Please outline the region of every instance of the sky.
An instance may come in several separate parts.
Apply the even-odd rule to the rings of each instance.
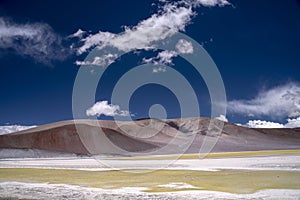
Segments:
[[[81,70],[88,70],[90,78],[97,76],[98,71],[104,71],[93,97],[88,104],[83,106],[85,118],[109,119],[127,117],[135,119],[157,116],[152,111],[162,112],[160,105],[164,107],[164,115],[168,118],[178,118],[183,116],[180,109],[181,102],[170,88],[157,84],[143,84],[131,94],[127,108],[112,101],[112,94],[115,86],[124,74],[142,64],[151,64],[152,68],[148,73],[141,74],[141,79],[156,74],[166,75],[174,69],[184,76],[191,86],[198,101],[201,116],[211,117],[211,99],[206,83],[189,62],[180,56],[196,53],[195,45],[186,40],[178,41],[174,50],[165,50],[154,47],[154,43],[164,41],[179,32],[188,36],[204,48],[214,62],[221,75],[225,89],[227,102],[226,116],[222,115],[219,119],[250,127],[300,127],[300,61],[299,56],[300,36],[300,0],[263,0],[244,1],[230,0],[182,0],[174,1],[162,0],[144,1],[136,0],[122,1],[118,0],[102,1],[77,1],[73,3],[66,1],[34,1],[0,0],[0,126],[21,127],[13,125],[39,125],[64,120],[73,119],[72,101],[76,78]],[[95,48],[99,50],[113,48],[125,54],[123,55],[108,53],[95,57],[91,60],[85,59]],[[197,117],[195,112],[191,112],[183,117]],[[179,82],[175,77],[169,76],[171,82]],[[178,90],[184,90],[181,86],[177,84]]]

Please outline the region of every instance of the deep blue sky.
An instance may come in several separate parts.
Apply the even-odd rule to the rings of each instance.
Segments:
[[[291,81],[300,82],[300,50],[300,2],[295,0],[254,0],[252,1],[230,1],[233,6],[205,8],[201,7],[196,9],[198,14],[186,29],[186,34],[200,43],[205,43],[204,47],[213,59],[220,71],[224,81],[228,100],[253,98],[262,87],[268,88]],[[56,61],[50,66],[37,62],[30,58],[20,56],[8,49],[0,49],[0,124],[42,124],[61,120],[72,119],[72,94],[73,84],[79,67],[73,64],[78,56],[72,55],[63,61]],[[156,7],[151,5],[151,1],[132,0],[128,1],[115,0],[105,1],[30,1],[0,0],[0,17],[7,17],[18,23],[32,23],[39,22],[49,24],[56,33],[64,37],[75,32],[80,28],[94,33],[100,30],[118,33],[122,31],[122,25],[132,26],[156,12]],[[146,86],[134,95],[131,106],[132,112],[136,114],[136,118],[147,117],[148,107],[154,103],[160,103],[167,106],[168,117],[179,117],[177,99],[164,88],[157,86]],[[203,82],[193,75],[193,70],[185,70],[184,72],[191,82],[195,82],[194,86],[201,104],[201,114],[209,117],[209,98]],[[113,67],[106,84],[113,84],[113,80],[126,68],[118,71],[117,64]],[[244,123],[247,119],[229,113],[228,117],[229,121]],[[108,88],[107,94],[96,94],[98,99],[105,99],[110,96]]]

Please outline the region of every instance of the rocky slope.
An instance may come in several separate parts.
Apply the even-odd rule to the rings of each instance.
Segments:
[[[137,153],[156,154],[187,153],[198,153],[204,142],[216,143],[212,147],[212,152],[245,151],[287,149],[300,149],[300,128],[288,129],[251,129],[224,122],[223,130],[218,132],[223,125],[220,121],[214,120],[211,127],[209,118],[188,118],[186,119],[170,119],[166,120],[150,119],[145,119],[129,122],[97,121],[87,120],[65,121],[44,125],[23,131],[0,136],[0,148],[5,149],[35,149],[59,152],[81,154],[105,154],[134,155]]]

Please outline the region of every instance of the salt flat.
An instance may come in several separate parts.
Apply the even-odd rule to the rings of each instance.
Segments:
[[[116,170],[145,169],[149,170],[164,169],[170,169],[174,170],[178,169],[191,170],[197,170],[212,171],[221,169],[258,170],[285,170],[300,171],[300,155],[274,155],[272,156],[262,156],[244,157],[214,158],[192,159],[179,159],[175,160],[171,159],[159,159],[159,157],[155,157],[151,159],[120,159],[112,158],[86,157],[40,158],[14,159],[0,159],[0,168],[35,168],[58,169],[73,169],[102,171],[103,170]]]
[[[0,159],[0,199],[54,199],[156,199],[281,199],[297,199],[300,195],[300,155],[297,151],[290,153],[277,151],[270,154],[258,152],[244,154],[232,153],[213,155],[198,160],[196,155],[185,155],[178,159],[174,156],[128,157],[76,157],[36,158],[21,158]]]
[[[60,184],[31,183],[9,182],[0,182],[0,199],[33,199],[31,200],[40,199],[89,199],[104,199],[108,200],[123,199],[140,199],[144,200],[149,199],[168,199],[166,200],[185,199],[191,200],[200,199],[220,199],[224,200],[229,199],[249,199],[253,200],[260,199],[266,199],[279,200],[286,199],[290,200],[299,199],[300,194],[300,190],[264,190],[250,194],[234,194],[222,192],[208,191],[186,191],[176,192],[154,193],[148,193],[139,191],[142,188],[124,188],[112,190],[108,190],[96,188],[90,188]],[[18,192],[16,192],[16,188],[18,188]]]

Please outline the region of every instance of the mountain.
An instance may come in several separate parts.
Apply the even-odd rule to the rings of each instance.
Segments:
[[[218,133],[223,124],[220,120],[213,120],[210,126],[210,118],[200,118],[168,119],[167,120],[153,119],[144,119],[128,122],[123,121],[89,120],[76,120],[64,121],[40,126],[26,130],[5,135],[0,135],[0,148],[5,149],[32,149],[45,150],[53,152],[57,152],[79,154],[124,155],[137,155],[141,153],[150,155],[157,154],[188,153],[199,153],[200,148],[207,146],[207,149],[212,148],[212,152],[256,151],[261,150],[300,149],[300,128],[262,129],[255,129],[243,127],[228,123],[224,123],[223,132]],[[202,145],[205,140],[205,145]]]

